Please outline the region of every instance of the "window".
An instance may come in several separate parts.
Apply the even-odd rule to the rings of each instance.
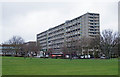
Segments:
[[[95,23],[95,25],[99,26],[99,23]]]
[[[93,25],[93,23],[90,23],[90,25]]]
[[[92,18],[94,17],[90,17],[88,18]]]
[[[89,28],[94,28],[94,26],[90,26]]]
[[[93,22],[93,20],[88,20],[91,22]]]
[[[90,31],[94,31],[94,29],[89,29]]]

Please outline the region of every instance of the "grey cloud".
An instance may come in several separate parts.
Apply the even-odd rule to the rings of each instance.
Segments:
[[[65,20],[67,20],[72,19],[81,15],[87,12],[91,12],[100,13],[101,18],[101,22],[100,27],[101,25],[101,30],[105,29],[106,28],[112,28],[113,30],[117,30],[117,2],[108,2],[110,1],[104,2],[88,2],[85,1],[81,2],[40,2],[36,3],[36,2],[29,3],[23,2],[25,3],[3,3],[3,7],[2,16],[3,19],[2,34],[5,35],[3,41],[5,41],[7,40],[14,35],[19,35],[23,37],[26,41],[31,40],[36,40],[36,34],[43,31],[60,24],[65,22]],[[113,27],[114,24],[114,29]],[[112,1],[114,0],[110,0]]]

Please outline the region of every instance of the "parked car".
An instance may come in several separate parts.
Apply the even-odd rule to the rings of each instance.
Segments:
[[[79,57],[75,56],[71,59],[79,59],[77,58]]]
[[[65,58],[69,59],[67,58],[71,57],[69,55],[65,55]]]
[[[89,58],[87,57],[89,56],[85,55],[85,59]]]
[[[103,59],[107,58],[104,56],[99,57],[102,59]]]
[[[89,54],[88,56],[89,60],[91,57]]]
[[[79,57],[82,59],[85,57],[83,55]]]
[[[39,58],[42,56],[35,56],[33,57]]]

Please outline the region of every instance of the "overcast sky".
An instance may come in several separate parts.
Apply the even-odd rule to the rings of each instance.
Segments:
[[[104,30],[105,29],[112,29],[113,31],[117,31],[118,29],[118,0],[105,0],[107,1],[99,0],[101,1],[92,0],[87,2],[86,0],[82,0],[78,2],[69,1],[65,2],[53,2],[55,1],[49,2],[51,1],[47,2],[9,2],[1,3],[0,11],[1,9],[2,11],[0,14],[2,18],[3,19],[0,19],[2,22],[0,29],[2,32],[2,38],[0,41],[0,43],[6,41],[14,35],[18,35],[24,38],[25,41],[35,41],[36,39],[36,34],[37,34],[50,28],[58,25],[65,22],[66,20],[70,20],[74,18],[82,15],[88,12],[93,13],[99,13],[100,15],[100,31]]]

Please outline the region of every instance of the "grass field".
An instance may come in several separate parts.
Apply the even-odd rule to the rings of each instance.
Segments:
[[[33,59],[28,58],[24,59],[23,57],[2,57],[2,64],[3,62],[2,69],[2,74],[5,75],[117,75],[118,73],[118,60],[116,59],[105,60],[105,59],[76,59],[70,61],[69,59],[48,59],[32,58]]]

